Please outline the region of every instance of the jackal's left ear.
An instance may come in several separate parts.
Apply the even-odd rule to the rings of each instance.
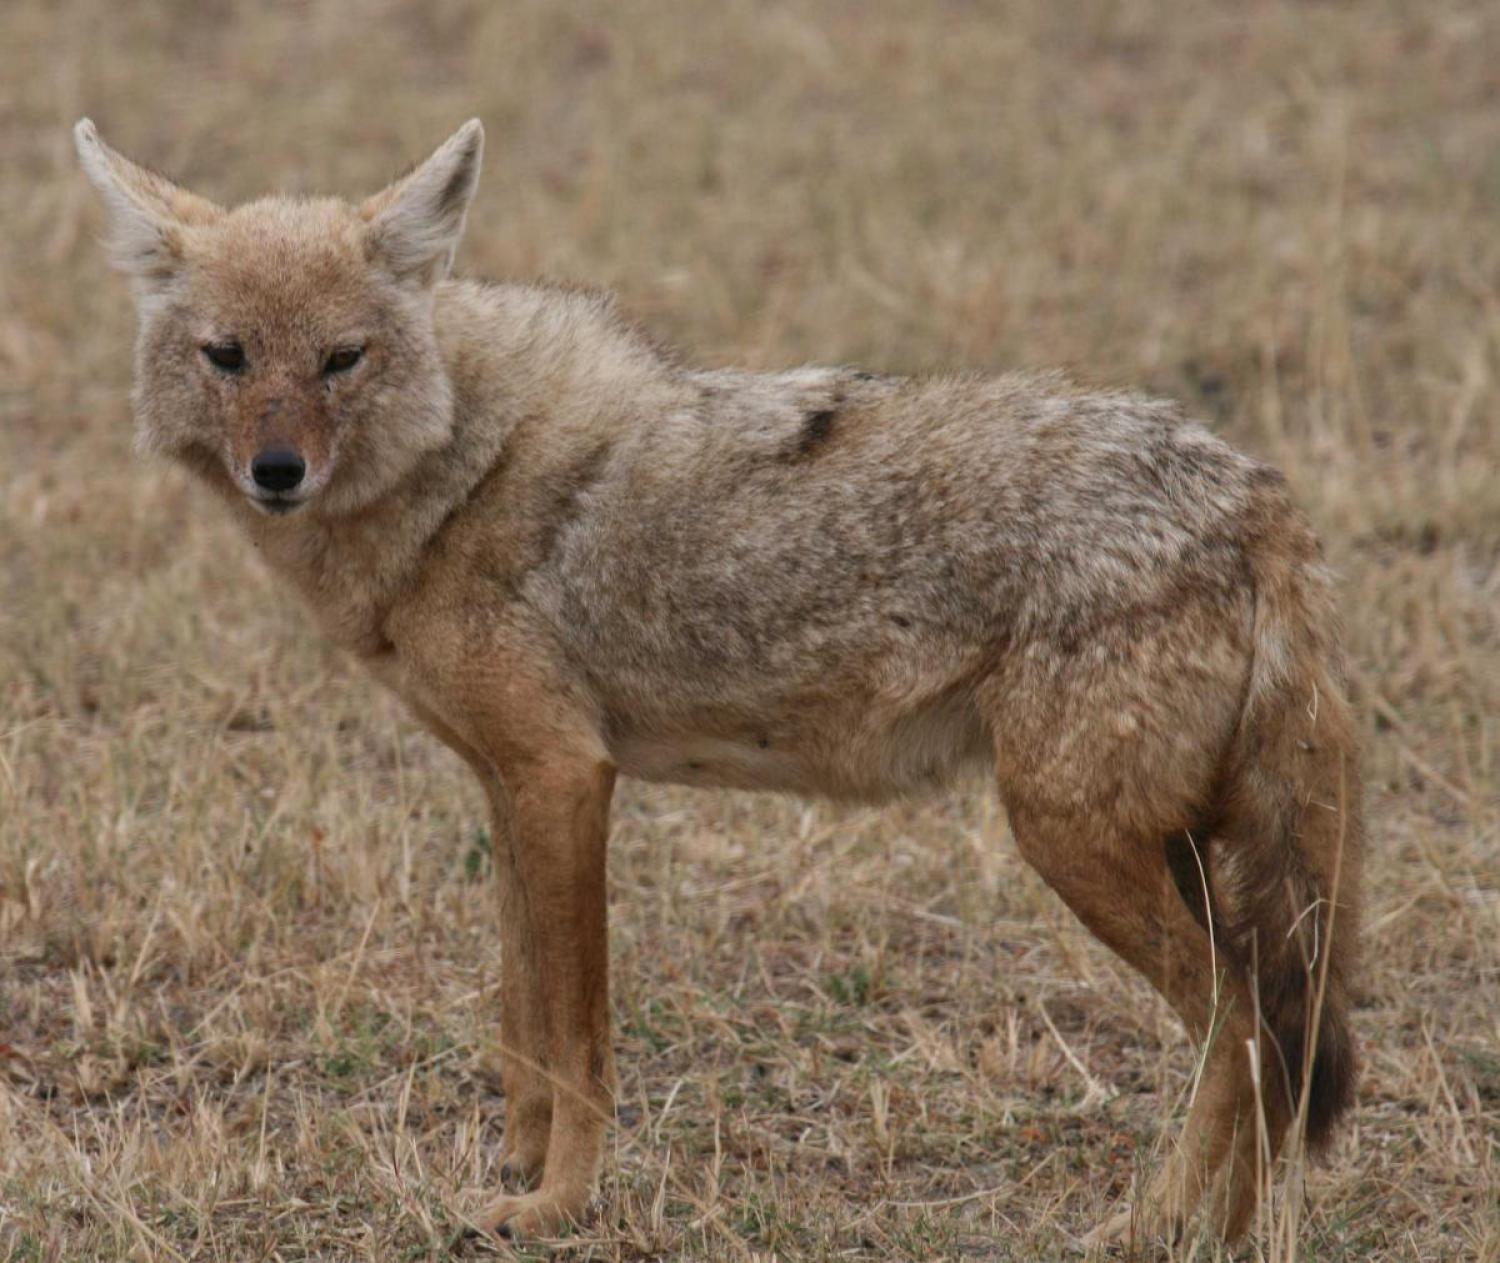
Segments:
[[[110,246],[116,265],[148,288],[169,278],[181,262],[184,229],[213,222],[223,214],[221,207],[124,158],[101,140],[91,120],[84,118],[74,128],[75,143],[82,166],[108,207],[111,223]]]
[[[469,120],[415,170],[361,204],[360,214],[369,221],[368,246],[371,256],[383,262],[397,277],[431,285],[446,276],[462,234],[466,213],[477,186],[483,152],[484,130],[478,118]]]

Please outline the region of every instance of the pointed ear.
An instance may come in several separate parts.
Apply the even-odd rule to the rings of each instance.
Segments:
[[[447,275],[463,230],[466,212],[477,186],[483,152],[484,134],[481,122],[475,117],[462,126],[420,166],[362,204],[359,212],[369,223],[367,242],[371,257],[383,263],[395,276],[430,286]]]
[[[167,179],[133,163],[103,143],[90,119],[84,118],[74,128],[75,143],[82,166],[108,207],[111,223],[109,243],[115,263],[122,270],[148,285],[168,280],[182,260],[182,229],[212,222],[224,214],[217,205],[180,188]]]

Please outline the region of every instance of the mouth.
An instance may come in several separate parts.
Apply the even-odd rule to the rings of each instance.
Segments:
[[[302,507],[305,503],[304,499],[290,497],[280,494],[259,494],[248,497],[251,503],[262,512],[276,516],[285,516]]]

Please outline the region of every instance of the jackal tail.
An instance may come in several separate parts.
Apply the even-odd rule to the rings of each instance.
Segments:
[[[1306,1141],[1313,1151],[1326,1145],[1337,1121],[1352,1103],[1358,1065],[1348,1021],[1350,978],[1358,945],[1358,896],[1362,835],[1356,731],[1343,686],[1337,623],[1329,582],[1310,529],[1277,488],[1267,486],[1262,497],[1263,519],[1250,550],[1255,589],[1254,658],[1244,711],[1231,756],[1219,830],[1225,844],[1214,874],[1231,955],[1254,981],[1260,1017],[1263,1092],[1284,1091],[1291,1116],[1304,1109]]]

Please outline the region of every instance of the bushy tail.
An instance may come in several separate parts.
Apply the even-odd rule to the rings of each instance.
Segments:
[[[1245,707],[1227,772],[1221,824],[1222,857],[1215,855],[1215,884],[1231,953],[1257,987],[1263,1049],[1263,1093],[1285,1091],[1291,1112],[1306,1098],[1306,1140],[1313,1150],[1326,1144],[1339,1117],[1352,1102],[1357,1063],[1347,1018],[1350,978],[1358,945],[1358,899],[1362,838],[1356,733],[1343,689],[1336,614],[1314,535],[1276,484],[1264,486],[1250,559],[1255,584],[1254,659]]]

